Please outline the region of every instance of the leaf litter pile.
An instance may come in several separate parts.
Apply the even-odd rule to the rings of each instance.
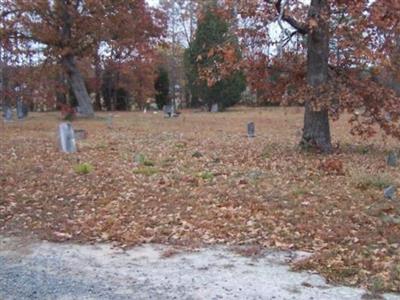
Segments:
[[[56,113],[33,113],[26,121],[0,125],[0,235],[33,235],[50,241],[101,242],[111,241],[123,247],[146,243],[161,243],[175,246],[194,247],[216,244],[236,246],[300,250],[312,252],[313,256],[295,265],[297,269],[315,269],[331,281],[366,287],[375,291],[400,291],[400,200],[384,199],[383,189],[390,185],[399,185],[399,167],[388,167],[385,160],[388,151],[396,148],[396,141],[378,139],[365,140],[348,135],[348,124],[344,119],[332,124],[333,139],[338,142],[337,150],[330,156],[301,152],[296,147],[301,134],[302,114],[301,109],[240,109],[218,114],[185,112],[178,118],[164,119],[161,114],[116,113],[112,128],[107,128],[107,115],[99,113],[95,119],[73,121],[74,129],[85,129],[88,133],[87,139],[78,141],[79,152],[72,154],[60,153],[57,144],[57,126],[60,121]],[[256,138],[246,138],[246,123],[253,120],[256,125]]]

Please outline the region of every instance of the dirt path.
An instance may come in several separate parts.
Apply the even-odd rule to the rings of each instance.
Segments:
[[[366,292],[361,289],[334,286],[326,284],[324,279],[317,275],[304,272],[298,273],[289,271],[288,261],[299,258],[300,253],[269,252],[260,258],[254,259],[243,257],[222,247],[216,247],[188,253],[179,253],[167,258],[162,256],[170,250],[166,246],[148,245],[139,247],[126,251],[115,249],[108,245],[99,245],[87,246],[68,244],[56,244],[45,242],[37,242],[6,238],[0,238],[0,299],[166,299],[364,299]],[[386,294],[384,299],[400,299],[399,295]]]

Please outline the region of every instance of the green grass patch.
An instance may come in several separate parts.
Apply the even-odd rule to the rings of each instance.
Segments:
[[[91,164],[87,163],[81,163],[79,164],[74,166],[74,169],[77,174],[82,175],[88,174],[93,170],[93,166]]]
[[[135,157],[135,162],[141,165],[146,166],[154,166],[155,164],[152,160],[148,159],[145,155],[141,154],[137,154]]]
[[[393,180],[392,179],[388,174],[384,173],[378,174],[356,173],[352,175],[353,184],[358,188],[364,190],[371,188],[379,189],[383,189],[393,184]]]
[[[134,174],[139,174],[147,176],[151,176],[155,174],[159,173],[159,169],[152,166],[142,166],[134,170],[133,171]]]
[[[208,171],[205,171],[198,173],[197,176],[198,177],[204,180],[212,180],[214,178],[214,174],[212,172]]]

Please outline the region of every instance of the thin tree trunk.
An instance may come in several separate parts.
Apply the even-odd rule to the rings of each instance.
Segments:
[[[329,36],[329,27],[327,18],[329,15],[329,5],[327,0],[312,0],[309,12],[309,18],[314,18],[318,24],[308,35],[307,71],[307,81],[310,86],[316,88],[328,82]],[[326,107],[317,110],[313,110],[313,106],[309,100],[305,106],[303,136],[301,142],[303,148],[311,147],[316,148],[324,153],[328,153],[332,151],[330,129],[328,111]]]
[[[95,88],[95,99],[94,106],[95,110],[101,111],[102,110],[101,99],[101,73],[100,58],[98,54],[98,50],[96,48],[96,51],[94,55],[95,73],[95,81],[96,79]]]
[[[71,55],[66,55],[62,60],[62,64],[66,70],[68,76],[68,80],[72,89],[81,109],[81,113],[85,116],[94,116],[94,112],[90,97],[88,93],[85,85],[84,80],[79,70],[76,65],[74,57]]]

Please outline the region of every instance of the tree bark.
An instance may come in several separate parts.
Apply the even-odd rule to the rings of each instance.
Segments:
[[[98,54],[98,49],[96,49],[96,51],[94,55],[95,75],[95,81],[96,79],[95,88],[95,96],[94,109],[98,111],[101,111],[102,109],[101,98],[101,73],[100,58]]]
[[[90,97],[88,93],[85,85],[84,80],[77,66],[76,67],[75,59],[73,55],[67,55],[62,58],[62,64],[66,71],[70,85],[78,102],[81,109],[81,113],[85,116],[89,117],[94,116],[94,112]]]
[[[307,83],[312,87],[317,89],[320,86],[327,83],[328,79],[329,40],[329,26],[328,22],[329,10],[329,5],[327,0],[312,0],[311,3],[308,17],[316,20],[318,25],[310,30],[307,36],[308,40],[307,63]],[[325,153],[332,152],[329,118],[327,107],[320,108],[314,110],[312,103],[308,100],[305,105],[303,136],[300,144],[304,148],[313,147]]]

